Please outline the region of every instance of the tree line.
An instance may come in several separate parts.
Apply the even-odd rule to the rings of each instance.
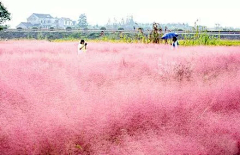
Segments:
[[[0,2],[0,30],[1,30],[7,27],[6,25],[1,25],[12,18],[9,16],[11,15],[8,11],[6,7],[1,3],[3,2]]]

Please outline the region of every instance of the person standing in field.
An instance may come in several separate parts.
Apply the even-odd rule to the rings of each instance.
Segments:
[[[104,31],[101,31],[100,37],[104,36]]]
[[[179,41],[178,43],[177,37],[173,37],[172,47],[175,48],[177,48],[179,45]]]
[[[167,33],[168,29],[166,25],[165,28],[165,33]]]
[[[153,36],[152,40],[153,38],[152,42],[155,43],[159,43],[159,36],[158,27],[157,23],[153,23],[153,29],[151,33],[152,33],[152,38]]]
[[[163,35],[162,28],[160,28],[159,31],[159,42],[162,43],[162,39],[161,38]]]
[[[87,42],[86,44],[84,40],[81,40],[78,46],[78,54],[81,54],[82,52],[86,52],[86,50]]]

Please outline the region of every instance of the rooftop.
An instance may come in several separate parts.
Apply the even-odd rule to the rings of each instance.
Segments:
[[[31,27],[33,25],[31,23],[27,22],[22,22],[19,24],[22,24],[28,27]]]
[[[49,14],[40,14],[34,13],[32,14],[40,18],[54,18]]]

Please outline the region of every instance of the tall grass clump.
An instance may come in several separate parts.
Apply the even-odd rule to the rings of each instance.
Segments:
[[[128,155],[145,154],[151,155],[170,154],[240,154],[240,52],[240,47],[208,47],[204,46],[186,47],[181,47],[176,50],[171,50],[169,46],[152,44],[127,44],[123,43],[89,42],[87,52],[77,55],[77,48],[78,42],[15,41],[0,42],[0,154],[4,155],[19,154],[102,154]]]
[[[199,28],[198,24],[195,31],[191,33],[190,31],[186,31],[183,37],[183,40],[181,42],[182,45],[186,46],[190,46],[207,45],[219,45],[219,43],[221,40],[220,35],[220,31],[218,35],[212,35],[208,34],[207,29],[205,28],[199,29]]]

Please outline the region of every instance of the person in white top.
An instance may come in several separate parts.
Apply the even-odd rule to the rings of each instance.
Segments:
[[[86,50],[87,42],[86,44],[84,40],[81,40],[78,46],[78,54],[81,54],[82,52],[86,52]]]

